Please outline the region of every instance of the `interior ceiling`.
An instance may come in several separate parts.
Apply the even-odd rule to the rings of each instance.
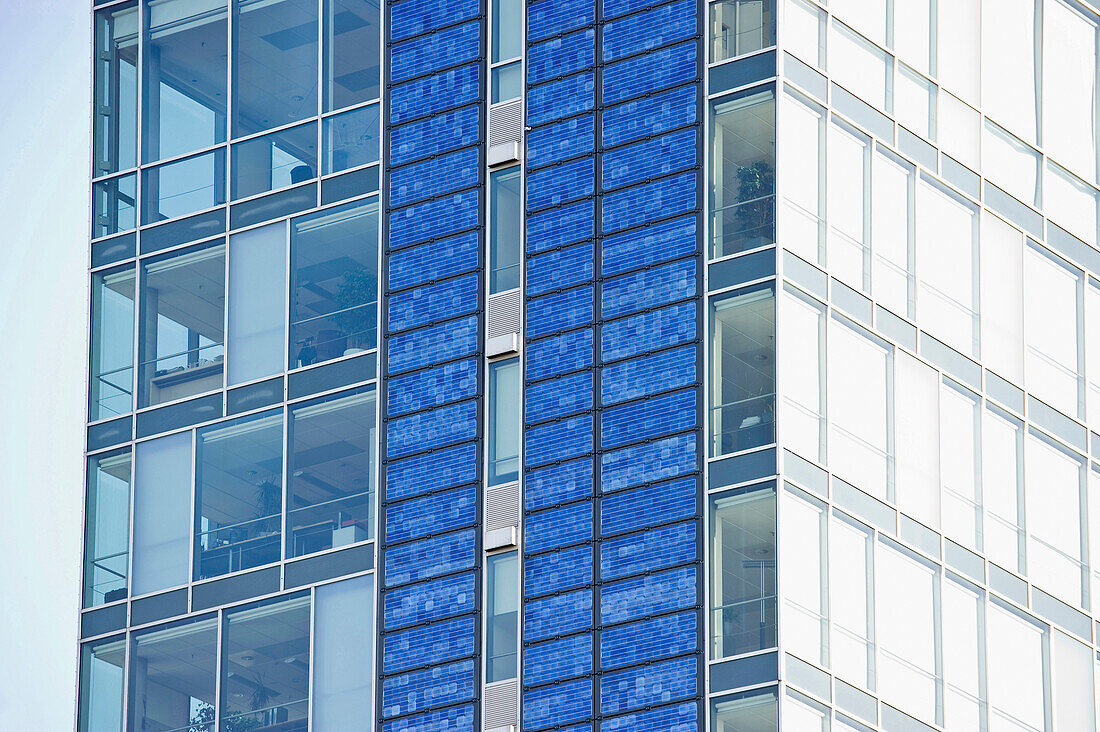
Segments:
[[[774,299],[761,297],[759,300],[716,312],[716,327],[721,328],[721,363],[723,381],[732,381],[735,388],[750,393],[774,383],[775,329]]]
[[[180,267],[172,267],[158,272],[153,264],[154,271],[146,279],[145,290],[157,294],[156,312],[165,317],[218,343],[223,341],[225,293],[225,277],[224,248],[218,247],[203,253],[207,255]]]
[[[189,627],[178,627],[156,632],[139,638],[136,645],[136,653],[147,665],[147,679],[151,682],[191,697],[213,703],[215,695],[217,640],[216,620],[212,619],[197,623]]]
[[[337,411],[295,419],[293,429],[293,452],[289,465],[294,508],[368,490],[371,486],[371,452],[375,422],[373,397],[359,404]]]
[[[288,601],[275,609],[262,609],[243,613],[248,618],[237,621],[231,615],[228,630],[227,654],[230,685],[226,691],[228,708],[234,711],[247,711],[252,693],[260,683],[270,692],[269,705],[284,704],[306,698],[308,694],[309,660],[309,627],[310,621],[309,598],[305,597]]]
[[[271,481],[282,486],[282,423],[280,415],[257,419],[254,425],[232,425],[226,429],[205,433],[202,438],[200,459],[201,477],[202,516],[220,524],[232,524],[258,517],[258,485],[264,481]]]

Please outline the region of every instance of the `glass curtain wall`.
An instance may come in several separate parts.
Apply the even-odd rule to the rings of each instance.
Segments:
[[[137,2],[129,2],[99,11],[95,14],[94,106],[94,176],[111,174],[137,165],[137,80],[139,17]]]
[[[491,683],[517,677],[519,650],[519,560],[515,551],[491,555],[487,559],[486,682]]]
[[[760,50],[775,45],[775,0],[719,0],[709,4],[710,28],[710,63],[716,63]]]
[[[489,412],[488,437],[488,472],[487,485],[492,486],[518,480],[520,439],[521,380],[519,359],[510,359],[489,364],[488,408]]]
[[[215,722],[218,637],[217,619],[212,615],[168,625],[161,629],[136,634],[132,637],[130,655],[129,730],[186,730],[190,732],[215,732]]]
[[[524,4],[522,0],[492,0],[490,38],[491,92],[490,103],[502,102],[521,97],[523,91],[523,79],[522,62],[524,31]]]
[[[126,650],[126,642],[122,635],[85,644],[81,649],[80,660],[80,695],[77,726],[78,732],[122,732],[123,718],[123,697]]]
[[[91,352],[88,420],[94,421],[128,413],[133,409],[134,356],[133,348],[136,290],[134,267],[130,266],[93,275],[91,314]]]
[[[131,452],[127,449],[89,458],[85,524],[84,606],[89,607],[127,598],[129,569],[129,539],[131,464]]]
[[[521,184],[521,168],[517,167],[491,173],[489,179],[489,190],[491,218],[489,253],[489,295],[517,288],[520,284],[521,214],[520,188]]]

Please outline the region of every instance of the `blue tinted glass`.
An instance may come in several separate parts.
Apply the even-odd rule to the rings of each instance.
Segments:
[[[506,65],[494,68],[492,72],[492,83],[491,102],[496,103],[521,97],[523,88],[522,67],[522,62],[517,61]]]
[[[325,143],[324,164],[324,174],[330,174],[379,161],[380,121],[380,106],[371,105],[327,118],[324,122]]]
[[[83,645],[81,653],[81,667],[80,700],[78,727],[79,732],[122,732],[123,694],[123,677],[125,662],[125,640],[121,636]]]
[[[131,463],[130,451],[126,451],[90,458],[88,465],[85,538],[84,605],[89,607],[126,598],[127,594]]]
[[[106,236],[135,228],[136,222],[136,174],[131,174],[99,182],[94,185],[94,208],[93,237]]]
[[[381,3],[364,0],[328,0],[325,4],[325,34],[326,38],[325,71],[325,110],[329,111],[380,97],[380,53]]]
[[[317,177],[317,123],[311,123],[252,139],[232,146],[232,198],[242,198],[306,181]]]
[[[89,403],[89,420],[94,421],[128,413],[133,408],[133,353],[135,286],[134,267],[97,274],[93,277]]]
[[[138,11],[135,1],[98,12],[95,19],[96,55],[94,72],[95,80],[95,121],[94,144],[96,177],[136,166],[137,120],[137,81]]]
[[[224,203],[226,199],[225,182],[225,152],[223,148],[208,153],[170,163],[143,171],[143,196],[142,223],[147,224],[184,215]]]

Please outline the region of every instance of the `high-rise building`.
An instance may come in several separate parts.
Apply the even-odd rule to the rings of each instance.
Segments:
[[[123,0],[95,3],[90,352],[79,732],[375,731],[380,732],[826,732],[1096,732],[1100,660],[1100,290],[1097,0],[392,0]]]

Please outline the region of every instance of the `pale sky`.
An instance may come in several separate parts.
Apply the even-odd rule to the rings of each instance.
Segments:
[[[82,485],[87,260],[90,72],[90,0],[0,0],[0,27],[6,44],[0,67],[0,139],[5,141],[0,161],[0,455],[0,660],[0,730],[54,732],[74,729]]]

